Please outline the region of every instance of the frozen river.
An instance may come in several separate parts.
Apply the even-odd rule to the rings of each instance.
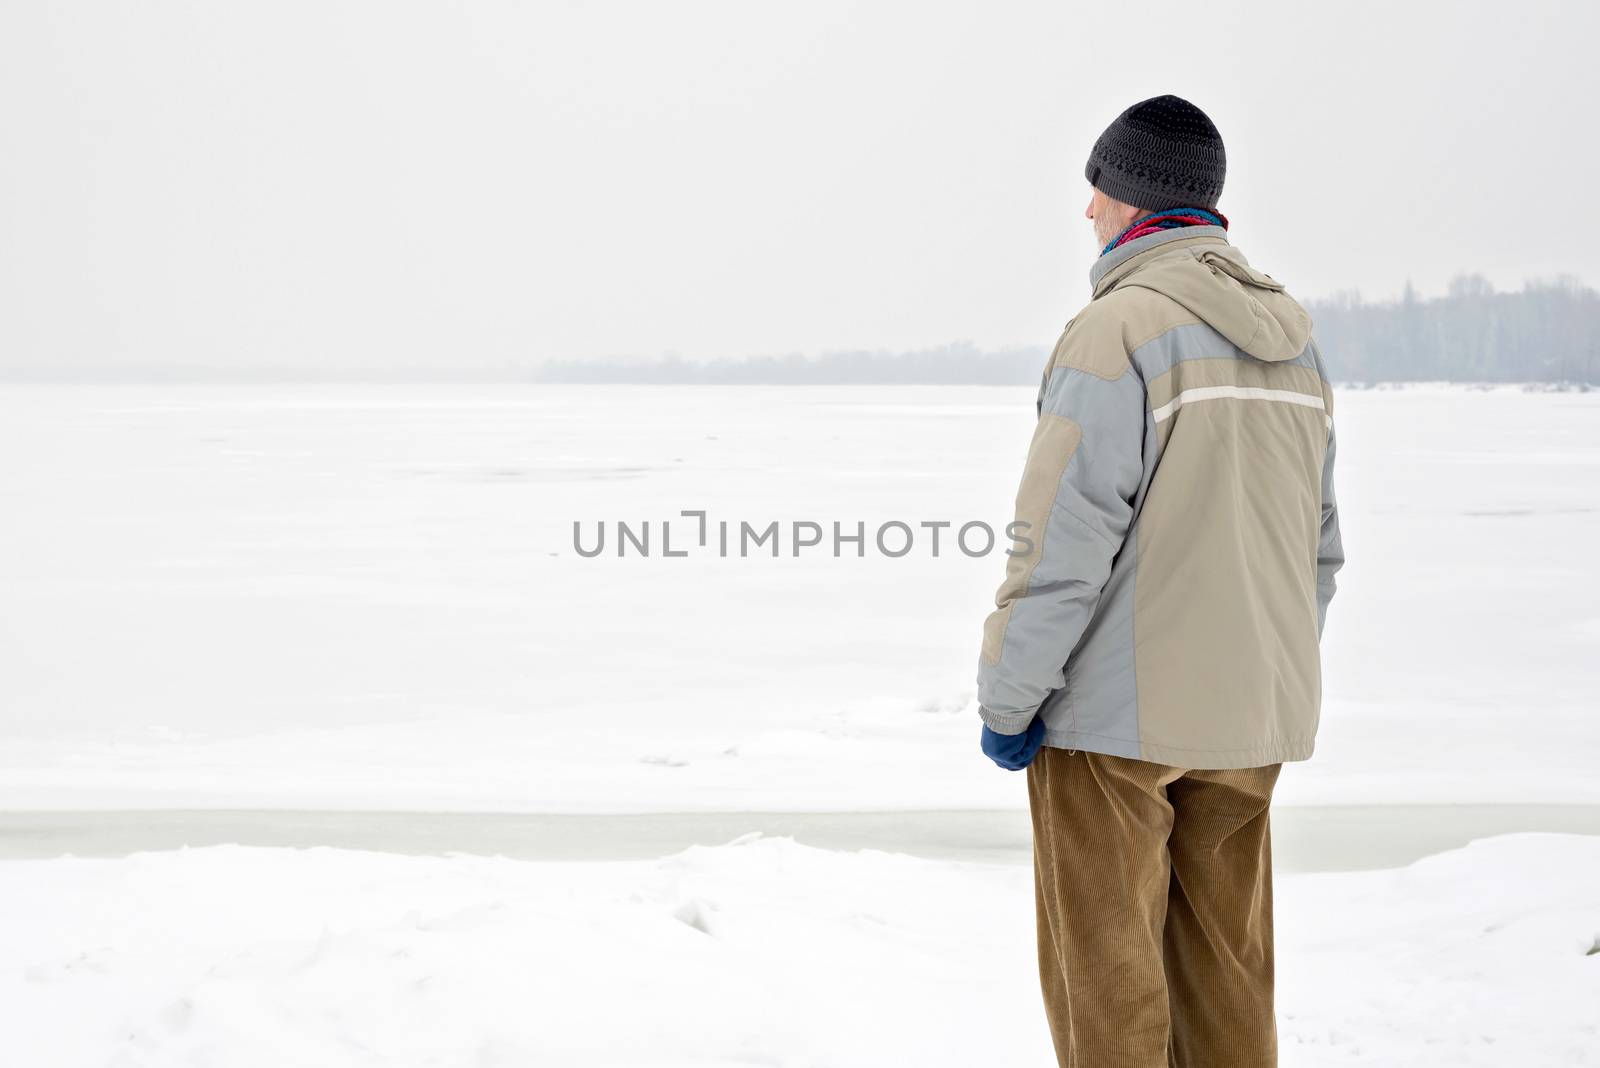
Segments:
[[[1004,564],[921,543],[905,557],[829,553],[661,556],[661,523],[697,510],[714,523],[1005,523],[1033,423],[1032,389],[983,387],[59,386],[0,386],[0,501],[0,811],[262,809],[579,814],[1021,810],[1026,790],[979,755],[973,685],[979,630]],[[1283,770],[1279,805],[1600,805],[1600,567],[1600,394],[1420,387],[1337,391],[1338,487],[1349,558],[1325,633],[1324,710],[1315,758]],[[573,547],[573,527],[656,523],[655,555],[582,557]],[[668,834],[624,822],[603,839],[611,851],[720,836],[727,817],[667,818],[706,829]],[[845,842],[874,818],[849,816],[807,828]],[[558,821],[529,836],[555,845],[579,834]],[[945,838],[907,829],[901,837],[926,849]],[[679,520],[672,545],[690,546],[695,522]],[[492,819],[462,837],[499,841]],[[1372,836],[1417,837],[1376,819]]]
[[[628,860],[657,858],[696,845],[717,846],[754,831],[827,849],[899,852],[934,859],[1028,863],[1032,836],[1026,811],[977,809],[882,812],[670,812],[635,814],[577,814],[227,810],[0,812],[0,858],[111,857],[142,851],[227,844],[286,847],[324,846],[415,855],[476,854],[531,860]],[[1282,871],[1338,871],[1396,867],[1492,835],[1536,831],[1600,835],[1600,805],[1353,805],[1349,806],[1282,806],[1273,810],[1275,865]]]
[[[1050,1058],[1038,1001],[1025,782],[981,757],[971,689],[979,628],[1003,565],[995,556],[581,558],[572,547],[573,522],[657,521],[701,509],[715,522],[1004,521],[1031,428],[1033,391],[1023,388],[0,387],[0,806],[0,991],[8,1064],[490,1064],[798,1066],[1041,1064]],[[1339,491],[1350,560],[1328,619],[1322,726],[1314,759],[1283,768],[1274,811],[1280,1034],[1285,1068],[1354,1064],[1595,1065],[1600,985],[1600,567],[1600,395],[1422,388],[1338,393]]]

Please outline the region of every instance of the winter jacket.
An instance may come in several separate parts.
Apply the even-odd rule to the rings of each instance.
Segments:
[[[1321,713],[1320,636],[1343,556],[1332,477],[1335,448],[1332,393],[1307,313],[1277,281],[1251,267],[1220,227],[1196,226],[1141,237],[1100,257],[1091,272],[1092,300],[1066,327],[1055,346],[1039,393],[1037,421],[1016,501],[1017,540],[984,632],[978,679],[981,718],[996,732],[1015,735],[1043,716],[1046,744],[1193,768],[1239,768],[1309,758]]]

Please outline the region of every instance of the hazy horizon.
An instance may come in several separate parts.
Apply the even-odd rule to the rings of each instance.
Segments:
[[[1351,290],[1321,301],[1307,300],[1316,338],[1335,380],[1345,385],[1409,382],[1538,383],[1586,388],[1600,384],[1600,292],[1569,277],[1497,292],[1482,274],[1454,278],[1446,295],[1371,301]],[[758,354],[701,360],[676,355],[568,360],[509,359],[497,365],[459,360],[447,368],[424,360],[365,369],[286,364],[208,365],[159,364],[65,367],[0,365],[0,383],[409,383],[801,385],[1017,385],[1034,383],[1050,345],[1041,343],[986,348],[960,340],[920,349],[844,349],[813,353]]]
[[[1084,299],[1093,256],[1081,165],[1096,134],[1129,102],[1165,91],[1188,96],[1212,114],[1227,141],[1230,171],[1222,203],[1237,245],[1299,295],[1441,293],[1454,274],[1479,271],[1501,288],[1565,274],[1596,286],[1600,219],[1559,206],[1600,179],[1600,149],[1581,136],[1600,85],[1589,55],[1600,12],[1534,2],[1508,20],[1500,6],[1354,4],[1313,11],[1257,2],[1211,5],[1198,25],[1188,5],[1156,3],[1136,22],[1113,7],[1078,13],[1056,4],[959,5],[822,3],[781,11],[729,3],[523,6],[500,0],[458,9],[371,0],[226,6],[18,1],[0,14],[0,373],[116,374],[159,365],[246,376],[289,365],[360,378],[408,367],[440,375],[553,360],[714,359],[852,350],[910,351],[963,341],[987,350],[1047,344]]]

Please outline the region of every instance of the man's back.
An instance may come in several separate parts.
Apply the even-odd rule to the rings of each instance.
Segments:
[[[1194,768],[1250,767],[1310,757],[1320,713],[1320,626],[1342,555],[1332,490],[1332,393],[1304,311],[1272,278],[1251,268],[1220,227],[1196,226],[1143,236],[1100,258],[1093,271],[1094,299],[1067,327],[1055,347],[1039,397],[1039,421],[1018,498],[1017,518],[1027,524],[1034,551],[1012,558],[986,630],[978,684],[985,721],[999,731],[1037,713],[1045,722],[1044,743]]]

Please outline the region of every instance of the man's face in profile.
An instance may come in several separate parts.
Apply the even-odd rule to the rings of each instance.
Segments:
[[[1132,222],[1138,209],[1110,198],[1098,189],[1091,187],[1091,198],[1084,215],[1092,221],[1098,245],[1102,248],[1108,244]]]

